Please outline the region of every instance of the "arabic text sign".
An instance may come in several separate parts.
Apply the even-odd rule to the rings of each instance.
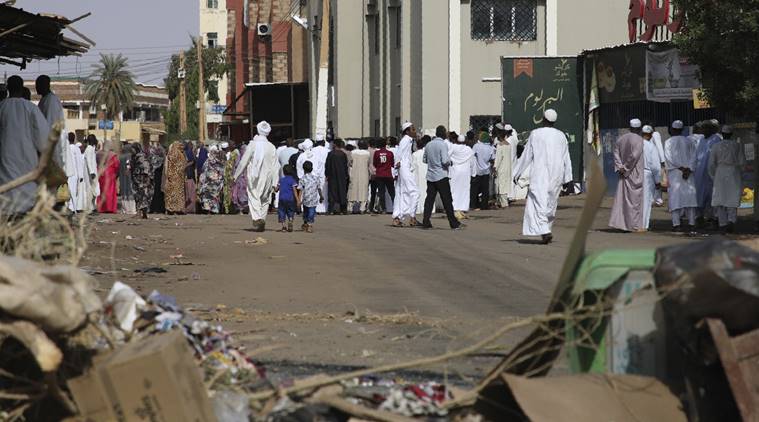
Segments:
[[[570,153],[572,160],[575,179],[579,180],[582,174],[583,126],[582,105],[578,81],[577,58],[548,58],[502,58],[503,121],[510,124],[522,133],[528,132],[539,126],[547,109],[555,109],[559,117],[555,127],[565,132],[570,143]]]

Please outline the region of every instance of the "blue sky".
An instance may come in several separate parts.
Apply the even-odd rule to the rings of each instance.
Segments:
[[[171,54],[190,46],[190,36],[197,36],[199,30],[199,0],[17,0],[15,6],[34,13],[51,13],[63,15],[71,19],[89,12],[93,15],[73,25],[97,44],[89,53],[79,58],[70,57],[30,63],[22,72],[16,66],[0,65],[0,76],[17,74],[26,79],[35,79],[41,72],[53,76],[87,76],[91,71],[91,66],[96,63],[101,53],[108,54],[122,53],[129,58],[131,69],[137,81],[159,85],[163,84]],[[66,30],[66,37],[77,39],[75,35]]]

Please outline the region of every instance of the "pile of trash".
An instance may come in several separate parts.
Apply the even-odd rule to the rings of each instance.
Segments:
[[[431,380],[411,383],[379,377],[388,367],[361,370],[333,376],[322,375],[275,383],[218,322],[200,319],[170,296],[154,291],[145,298],[124,283],[115,282],[103,303],[94,292],[96,281],[79,269],[41,265],[24,259],[0,257],[0,420],[140,421],[144,420],[247,421],[338,421],[359,420],[395,421],[648,420],[753,420],[759,411],[758,385],[752,376],[759,343],[759,245],[715,239],[651,251],[607,251],[586,256],[574,270],[573,277],[559,284],[545,316],[536,319],[535,330],[473,389],[465,390]],[[564,350],[570,374],[546,376]]]

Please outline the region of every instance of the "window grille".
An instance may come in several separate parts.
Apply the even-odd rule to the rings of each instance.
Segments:
[[[470,129],[477,133],[483,128],[487,128],[489,133],[495,125],[497,123],[501,122],[501,117],[497,115],[475,115],[469,117]]]
[[[473,40],[522,41],[537,40],[537,0],[471,0],[471,35]]]
[[[218,9],[218,0],[207,0],[207,8],[210,9]]]

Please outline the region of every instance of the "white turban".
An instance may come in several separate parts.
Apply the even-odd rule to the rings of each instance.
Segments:
[[[507,125],[503,126],[503,130],[506,131],[512,131],[513,129],[513,127],[509,124],[505,124]]]
[[[549,122],[554,123],[558,120],[558,115],[556,111],[552,109],[549,109],[544,112],[544,118]]]
[[[644,127],[643,125],[642,132],[645,134],[651,134],[654,132],[653,127],[652,127],[649,125],[645,125]]]
[[[222,142],[221,144],[221,148],[224,149],[228,148],[229,147],[229,143],[227,142]]]
[[[641,120],[636,118],[631,120],[630,121],[630,127],[633,128],[641,128],[642,124]]]
[[[507,130],[503,124],[501,123],[497,123],[496,125],[495,123],[495,128],[499,130]]]
[[[682,121],[678,120],[677,120],[673,122],[671,126],[674,129],[682,129],[684,128],[684,124]]]
[[[402,124],[401,128],[401,132],[405,131],[407,129],[412,126],[413,126],[413,123],[406,121],[406,122]]]
[[[458,142],[461,143],[465,143],[466,141],[466,137],[463,135],[459,135],[458,138]]]
[[[732,127],[728,125],[724,125],[721,130],[721,133],[726,134],[732,134],[733,132],[733,131]]]
[[[262,121],[257,124],[257,131],[259,135],[263,136],[267,136],[269,135],[271,131],[271,127],[269,123],[265,121]]]
[[[325,139],[323,134],[318,134],[315,136],[315,140],[318,142],[326,140]]]
[[[302,147],[303,151],[308,151],[312,149],[313,147],[313,142],[311,139],[307,139],[300,144]]]

